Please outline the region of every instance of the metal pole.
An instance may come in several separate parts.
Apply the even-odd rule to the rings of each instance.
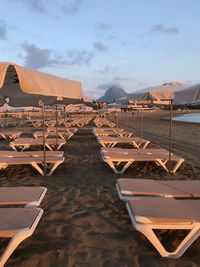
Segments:
[[[116,111],[116,125],[118,129],[118,113]]]
[[[126,110],[126,125],[128,129],[128,110]]]
[[[143,136],[143,131],[144,117],[143,111],[143,107],[142,105],[141,114],[141,119],[140,132],[140,137],[142,140]]]
[[[42,106],[42,114],[43,128],[43,156],[44,170],[44,176],[46,176],[46,148],[45,144],[46,142],[45,129],[45,125],[44,110],[44,103]]]
[[[6,111],[4,111],[4,131],[6,135],[7,122],[6,117]]]
[[[57,151],[58,143],[58,108],[56,104],[56,149]]]
[[[173,109],[173,99],[171,99],[170,102],[170,120],[169,135],[169,173],[171,173],[172,175],[171,168],[171,161],[172,145],[172,125]]]
[[[67,130],[66,127],[66,107],[64,105],[64,117],[63,115],[64,120],[64,124],[65,134],[65,139],[66,137]]]

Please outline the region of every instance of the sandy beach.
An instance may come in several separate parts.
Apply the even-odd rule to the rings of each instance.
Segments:
[[[146,238],[134,229],[124,203],[120,201],[115,188],[115,182],[117,177],[126,177],[160,179],[166,180],[171,179],[200,179],[200,143],[199,134],[200,125],[191,123],[173,122],[173,152],[185,158],[186,162],[180,168],[175,175],[170,175],[152,163],[138,163],[128,169],[123,176],[117,175],[102,161],[99,152],[100,146],[92,132],[93,122],[90,122],[86,127],[80,128],[61,150],[65,153],[65,163],[60,165],[53,175],[49,177],[42,177],[32,168],[28,166],[12,166],[0,171],[0,186],[46,186],[48,191],[40,207],[45,210],[42,219],[32,236],[24,241],[15,251],[7,262],[6,267],[79,267],[94,266],[111,267],[168,266],[172,267],[183,266],[199,266],[200,258],[200,237],[196,240],[181,258],[177,260],[162,258]],[[169,124],[167,112],[157,113],[144,114],[144,126],[143,137],[152,140],[152,147],[168,147],[168,134]],[[121,113],[118,126],[140,135],[140,115],[129,115],[128,125],[126,119],[126,114]],[[176,246],[185,233],[181,231],[175,232],[159,232],[162,242],[168,244]],[[7,240],[0,240],[0,249],[6,246]],[[1,149],[8,149],[6,142],[1,140]]]

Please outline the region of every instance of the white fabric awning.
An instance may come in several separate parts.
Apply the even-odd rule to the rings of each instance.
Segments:
[[[9,104],[13,106],[20,106],[37,105],[39,100],[41,100],[45,103],[52,103],[55,101],[55,97],[60,99],[62,98],[64,102],[68,103],[68,99],[71,102],[82,99],[82,88],[80,82],[68,80],[58,77],[44,73],[22,67],[16,64],[4,62],[0,64],[0,104],[4,103],[4,98],[7,97],[10,99]]]
[[[147,101],[145,100],[154,101],[163,101],[173,99],[174,95],[174,92],[185,88],[189,86],[185,84],[181,84],[180,82],[172,82],[170,83],[166,83],[160,86],[152,87],[144,89],[128,94],[128,100],[132,100]]]
[[[174,104],[181,105],[187,104],[191,104],[200,103],[200,84],[196,84],[196,85],[191,86],[183,90],[179,91],[174,94]]]

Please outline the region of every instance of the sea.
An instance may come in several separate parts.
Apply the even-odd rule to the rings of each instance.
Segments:
[[[190,122],[193,123],[200,123],[200,113],[188,113],[190,114],[185,114],[178,116],[174,117],[173,120],[176,121]]]

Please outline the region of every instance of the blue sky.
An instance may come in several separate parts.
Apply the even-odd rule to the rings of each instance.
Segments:
[[[199,15],[200,5],[200,0],[65,0],[0,0],[1,15],[0,20],[0,61],[14,62],[24,66],[70,79],[81,81],[86,95],[95,98],[103,94],[106,89],[113,84],[118,84],[129,92],[150,86],[158,85],[162,83],[177,80],[187,83],[200,83],[199,65],[200,61],[200,19]]]

